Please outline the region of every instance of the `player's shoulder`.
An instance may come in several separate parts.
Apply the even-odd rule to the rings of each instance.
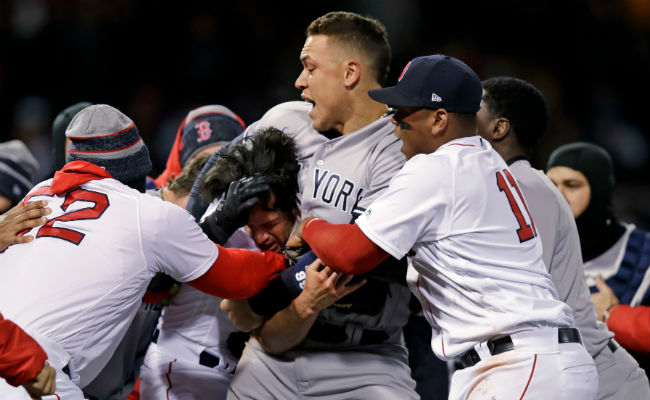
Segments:
[[[268,127],[274,127],[281,130],[290,135],[296,132],[300,132],[306,130],[313,130],[311,118],[309,116],[309,112],[312,106],[311,104],[303,101],[291,101],[276,105],[267,111],[255,124],[256,129],[262,129]]]

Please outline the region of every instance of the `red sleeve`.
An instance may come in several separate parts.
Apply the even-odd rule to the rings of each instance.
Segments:
[[[640,306],[632,307],[628,305],[618,305],[610,310],[610,316],[607,321],[607,326],[615,334],[615,338],[621,345],[627,349],[639,352],[646,354],[650,354],[650,307],[646,306]]]
[[[273,251],[261,252],[241,249],[227,248],[217,245],[219,250],[217,259],[208,271],[200,277],[187,283],[197,289],[218,297],[229,299],[242,299],[250,297],[258,293],[282,270],[286,268],[284,255]]]
[[[327,265],[336,271],[348,274],[362,274],[371,270],[389,257],[388,253],[369,239],[356,224],[341,224],[335,225],[319,219],[311,219],[303,228],[302,236],[319,258]]]
[[[0,313],[0,377],[4,378],[10,385],[15,386],[23,385],[35,377],[42,369],[47,358],[47,355],[37,342],[17,325],[10,321],[3,318]]]

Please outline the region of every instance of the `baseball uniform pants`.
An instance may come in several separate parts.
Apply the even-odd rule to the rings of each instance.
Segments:
[[[227,399],[305,399],[309,398],[334,400],[353,399],[363,400],[394,399],[406,400],[419,398],[415,391],[415,383],[410,375],[410,370],[405,357],[392,356],[390,350],[374,352],[356,351],[349,349],[314,351],[293,350],[278,356],[271,355],[263,351],[257,341],[252,338],[248,342],[240,360],[228,393]]]
[[[494,398],[498,399],[513,398],[529,400],[535,399],[572,400],[594,400],[598,389],[598,377],[593,360],[581,343],[558,343],[558,328],[544,328],[516,333],[510,336],[515,349],[491,356],[486,342],[481,342],[474,347],[481,359],[477,364],[455,372],[451,380],[449,400],[457,400]]]

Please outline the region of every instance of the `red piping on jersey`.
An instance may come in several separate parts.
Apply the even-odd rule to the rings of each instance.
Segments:
[[[122,151],[132,147],[142,141],[142,140],[141,136],[138,140],[131,144],[127,146],[117,149],[112,150],[96,151],[92,151],[70,150],[66,150],[70,153],[76,153],[93,154],[110,153]]]
[[[172,368],[172,364],[176,362],[177,360],[178,359],[174,359],[173,361],[169,363],[168,373],[165,375],[168,382],[168,387],[166,391],[166,394],[167,400],[169,400],[169,392],[172,387],[172,383],[170,377],[171,372]]]
[[[442,352],[444,357],[447,357],[445,350],[444,343],[444,334],[441,328],[440,330],[441,336],[441,340]],[[435,318],[434,318],[430,303],[428,301],[426,302],[425,302],[427,310],[426,311],[430,314],[432,321],[434,321],[435,323]],[[422,293],[420,289],[420,279],[421,275],[418,275],[418,280],[417,278],[416,286],[418,290],[421,294],[422,296]],[[439,323],[438,325],[436,321],[436,324],[439,328]]]
[[[527,390],[532,379],[533,374],[535,369],[537,357],[537,354],[535,354],[532,368],[528,381],[524,390],[519,400],[522,400]]]
[[[120,134],[132,128],[135,124],[132,122],[130,125],[123,129],[117,132],[108,134],[106,135],[93,136],[89,137],[68,137],[68,139],[80,140],[84,140],[97,138],[101,138],[113,136]]]
[[[52,395],[57,396],[55,397],[59,400],[62,398],[58,397],[60,396],[55,393]]]

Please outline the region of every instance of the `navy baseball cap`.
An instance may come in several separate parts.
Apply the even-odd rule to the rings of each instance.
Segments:
[[[408,63],[401,74],[395,86],[378,89],[369,90],[369,96],[376,101],[386,104],[391,107],[420,107],[432,109],[443,108],[450,112],[463,113],[475,113],[479,110],[482,97],[482,88],[480,80],[475,72],[463,62],[453,57],[438,54],[414,58]]]

